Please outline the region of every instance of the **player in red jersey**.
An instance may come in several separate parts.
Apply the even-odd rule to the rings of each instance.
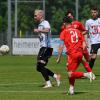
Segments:
[[[73,13],[72,10],[68,10],[66,13],[65,18],[62,20],[66,20],[66,16],[69,16],[67,17],[71,18],[72,23],[71,21],[71,23],[74,28],[80,30],[83,35],[85,35],[87,31],[85,29],[84,25],[80,22],[79,21],[74,19]],[[84,57],[86,60],[87,61],[82,60],[82,63],[87,71],[88,72],[92,72],[92,71],[88,63],[89,61],[89,57],[90,59],[89,54],[87,48],[88,47],[86,47],[83,52]],[[65,22],[64,24],[63,22],[62,29],[62,31],[65,27],[66,28]]]
[[[57,62],[59,62],[59,58],[61,55],[64,44],[65,45],[67,50],[68,60],[68,65],[66,66],[68,73],[69,82],[70,86],[69,88],[69,92],[71,95],[74,94],[74,86],[75,80],[76,78],[80,78],[84,76],[85,77],[89,78],[91,80],[89,81],[94,80],[92,76],[93,75],[95,74],[91,73],[87,72],[88,73],[80,72],[76,72],[77,69],[79,65],[82,61],[83,53],[83,51],[86,47],[85,43],[83,42],[85,42],[83,34],[77,29],[73,28],[73,26],[69,23],[71,22],[69,17],[66,17],[66,21],[65,25],[66,23],[66,28],[61,32],[60,37],[61,42],[60,45],[58,55]]]

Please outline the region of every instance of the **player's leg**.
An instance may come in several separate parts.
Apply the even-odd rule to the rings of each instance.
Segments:
[[[75,78],[71,77],[71,73],[73,72],[69,71],[68,73],[69,85],[69,89],[68,94],[74,95],[72,94],[74,94],[74,90]]]
[[[89,53],[93,54],[91,56],[91,60],[90,58],[89,64],[91,68],[92,69],[94,65],[97,55],[97,52],[100,47],[100,43],[98,44],[92,44],[91,47],[91,52]]]
[[[41,72],[42,75],[46,82],[46,86],[45,84],[44,88],[48,87],[52,87],[51,82],[50,82],[48,73],[46,67],[45,69],[45,65],[42,63],[37,63],[37,71]]]
[[[45,48],[40,48],[40,49],[37,59],[37,71],[41,72],[42,75],[46,82],[46,86],[45,84],[44,88],[52,87],[51,82],[50,83],[48,72],[46,68],[45,67],[48,61],[47,56],[46,59],[47,59],[46,61],[44,56],[45,50]]]
[[[70,85],[69,90],[69,94],[72,94],[70,95],[74,94],[74,89],[75,79],[78,77],[82,77],[83,76],[83,72],[74,72],[77,70],[78,66],[80,63],[82,59],[82,53],[77,53],[77,54],[69,56],[68,57],[68,63],[67,68],[68,72],[69,84]]]
[[[91,68],[92,69],[94,65],[97,55],[98,54],[94,54],[94,52],[91,56],[91,58],[89,62],[89,64]]]
[[[90,56],[87,48],[86,47],[83,51],[83,56],[88,63],[90,59]]]
[[[57,74],[53,72],[49,69],[47,69],[48,75],[52,77],[56,80],[57,84],[57,86],[61,86],[60,85],[61,81],[60,83],[61,78],[60,74]]]
[[[82,55],[80,52],[79,54],[75,54],[75,56],[71,57],[70,56],[68,60],[70,60],[68,63],[67,70],[68,68],[68,74],[70,87],[69,88],[69,92],[71,95],[74,94],[74,86],[75,80],[76,78],[80,78],[83,77],[83,76],[88,78],[92,80],[94,78],[91,76],[95,75],[92,73],[88,73],[80,72],[76,72],[77,69],[82,59]]]
[[[82,58],[82,63],[87,72],[92,72],[92,70],[89,65],[88,63],[90,59],[89,53],[87,49],[87,48],[83,51],[83,55],[85,59],[84,61]],[[85,62],[85,60],[86,60],[86,61]]]
[[[89,65],[88,62],[87,62],[82,59],[82,64],[84,65],[84,69],[85,68],[87,72],[92,72],[92,70]]]
[[[50,70],[51,69],[46,68],[49,76],[53,77],[56,81],[57,82],[57,86],[60,86],[60,77],[61,79],[60,74],[57,74]],[[53,49],[48,47],[45,51],[45,53],[44,57],[46,62],[48,63],[48,59],[52,56]]]
[[[73,65],[74,66],[76,67],[72,67],[73,71],[74,71],[71,75],[71,77],[76,78],[80,78],[84,76],[85,77],[90,79],[90,81],[91,83],[93,79],[94,81],[96,77],[95,76],[92,72],[91,68],[90,68],[88,63],[87,62],[85,66],[87,66],[88,72],[87,73],[81,72],[75,72],[75,71],[80,63],[81,61],[82,63],[81,59],[81,55],[80,54],[77,56],[77,60],[76,64],[74,60]]]
[[[38,57],[38,66],[37,67],[39,71],[40,71],[44,78],[46,82],[46,86],[43,88],[47,88],[52,86],[49,79],[49,76],[51,76],[55,78],[57,82],[57,86],[61,85],[60,84],[60,75],[56,74],[52,71],[49,69],[45,67],[47,65],[49,57],[50,58],[52,54],[52,48],[47,48],[43,47],[42,49],[41,47]]]

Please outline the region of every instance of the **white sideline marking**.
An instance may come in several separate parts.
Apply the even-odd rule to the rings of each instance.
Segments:
[[[0,86],[5,85],[34,85],[43,84],[43,82],[39,82],[27,83],[22,83],[18,82],[20,83],[1,83]],[[77,83],[79,82],[83,82],[87,81],[83,79],[83,80],[78,81]],[[68,80],[64,81],[61,81],[61,83],[66,83],[67,81]],[[100,82],[100,80],[93,80],[99,82]],[[93,85],[95,85],[94,82]],[[53,81],[52,83],[54,83]],[[89,83],[90,83],[90,82],[89,81]],[[85,84],[84,83],[84,85],[85,85]],[[87,85],[87,84],[86,83],[86,85]]]
[[[27,90],[23,91],[0,91],[1,94],[1,92],[4,93],[8,93],[6,92],[11,93],[67,93],[67,91],[45,91],[46,89],[43,91],[35,91],[37,90],[33,91],[25,91]],[[100,93],[100,91],[75,91],[76,93],[78,92],[82,92],[86,93],[84,92],[89,93],[95,93],[93,92],[98,93]]]
[[[34,85],[43,84],[43,82],[39,82],[27,83],[22,83],[18,82],[20,83],[1,83],[0,85]],[[78,81],[77,83],[79,82],[83,82],[87,81],[83,79],[83,80]],[[63,83],[66,83],[67,81],[68,80],[64,81],[60,81]],[[100,80],[93,80],[99,82],[100,82]],[[93,85],[95,85],[94,82]],[[53,81],[52,83],[54,83]],[[88,80],[88,79],[87,78],[87,80]]]

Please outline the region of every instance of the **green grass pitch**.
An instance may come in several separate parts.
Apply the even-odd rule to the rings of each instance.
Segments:
[[[43,89],[41,86],[43,85],[44,81],[40,73],[36,71],[36,56],[12,56],[6,55],[8,56],[0,56],[0,100],[100,100],[100,57],[97,57],[93,71],[96,75],[96,80],[91,83],[90,84],[89,79],[83,79],[85,78],[80,79],[77,79],[75,85],[75,95],[67,95],[66,92],[67,92],[69,87],[67,75],[66,68],[65,69],[66,61],[66,56],[62,57],[61,62],[58,64],[56,64],[56,57],[54,56],[50,58],[49,62],[47,67],[53,71],[61,74],[61,83],[60,87],[57,87],[56,85],[56,81],[51,78],[50,78],[54,87],[47,89]],[[86,71],[85,70],[81,64],[78,70],[82,71]]]

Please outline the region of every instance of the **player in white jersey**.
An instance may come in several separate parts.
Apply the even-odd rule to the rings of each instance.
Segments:
[[[36,28],[35,27],[34,32],[38,34],[40,42],[40,48],[37,59],[37,71],[41,73],[46,82],[46,85],[42,88],[48,88],[52,87],[52,85],[49,79],[49,76],[53,77],[57,82],[57,86],[61,85],[60,84],[60,75],[58,74],[53,73],[52,71],[45,67],[47,65],[48,61],[48,60],[51,56],[52,54],[53,48],[51,48],[50,37],[51,39],[51,30],[50,25],[48,21],[44,19],[44,11],[42,10],[35,10],[34,15],[34,21],[38,23],[39,23],[38,26],[38,28]]]
[[[86,21],[86,26],[85,24],[86,28],[87,32],[88,30],[91,45],[91,52],[89,52],[93,55],[91,55],[91,59],[89,63],[90,67],[93,68],[95,60],[97,56],[98,49],[100,48],[100,18],[98,18],[98,11],[96,7],[92,7],[94,8],[91,8],[91,12],[92,18],[90,18],[90,19]]]

